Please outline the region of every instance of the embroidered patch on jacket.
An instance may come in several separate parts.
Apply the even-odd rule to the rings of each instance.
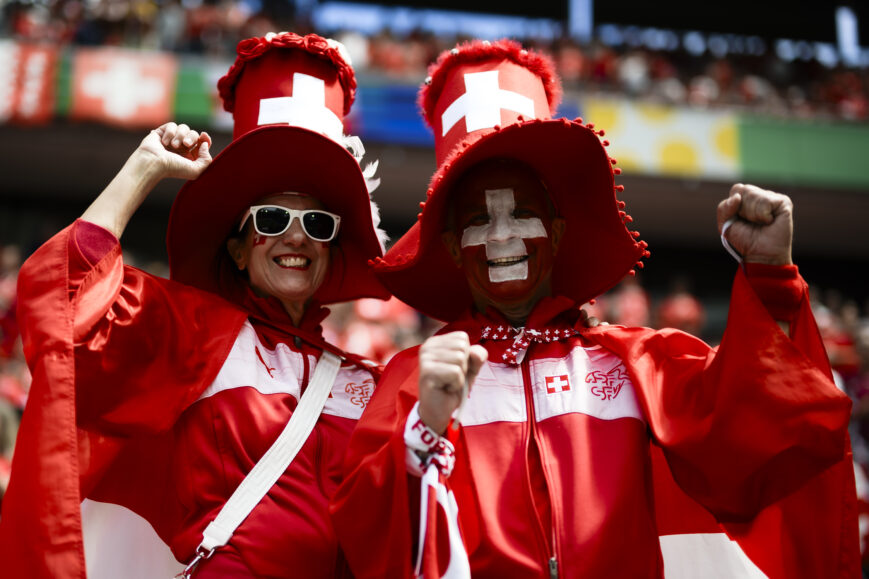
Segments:
[[[586,375],[585,382],[591,385],[590,390],[592,394],[604,400],[612,400],[616,398],[624,385],[628,380],[628,376],[619,365],[605,373],[601,371],[597,370],[590,372]]]
[[[346,385],[344,391],[350,395],[350,401],[353,405],[358,406],[363,409],[367,406],[373,392],[375,384],[373,379],[367,379],[360,383],[351,382]]]
[[[571,389],[568,375],[560,375],[558,376],[546,376],[545,378],[546,390],[548,394],[552,394],[569,391]]]

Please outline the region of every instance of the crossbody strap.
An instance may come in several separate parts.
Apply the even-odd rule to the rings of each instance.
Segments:
[[[203,539],[197,550],[195,558],[178,577],[188,577],[200,561],[211,556],[215,549],[227,544],[236,529],[268,492],[291,463],[309,436],[321,413],[341,365],[341,358],[331,352],[323,351],[315,367],[310,383],[287,424],[277,439],[236,489],[217,516],[204,530]]]

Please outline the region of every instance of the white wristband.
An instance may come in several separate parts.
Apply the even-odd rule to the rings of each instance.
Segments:
[[[737,262],[741,264],[743,260],[742,256],[732,247],[726,238],[726,232],[734,222],[735,218],[732,217],[725,222],[722,227],[721,234],[721,241],[725,249],[735,258]]]
[[[406,446],[406,466],[409,473],[421,477],[428,465],[433,463],[444,476],[449,476],[455,464],[455,449],[451,442],[438,434],[424,423],[418,413],[419,402],[417,402],[412,409],[407,418],[404,433],[404,438]]]

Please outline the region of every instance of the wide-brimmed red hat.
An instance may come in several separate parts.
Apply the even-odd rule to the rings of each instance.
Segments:
[[[364,297],[386,298],[390,296],[373,274],[367,262],[382,255],[385,234],[377,228],[380,218],[369,194],[378,181],[372,178],[376,164],[362,169],[360,163],[364,149],[357,137],[344,136],[343,120],[355,98],[356,78],[341,44],[312,34],[303,37],[290,32],[247,39],[238,44],[236,61],[217,85],[226,110],[234,114],[233,140],[198,178],[185,184],[175,199],[169,221],[167,241],[171,278],[233,299],[242,280],[226,249],[226,241],[237,229],[244,210],[265,196],[289,191],[317,198],[327,210],[342,216],[338,237],[331,242],[331,261],[327,276],[313,297],[321,305]]]
[[[606,154],[604,132],[581,120],[552,119],[560,94],[560,84],[550,60],[541,54],[527,51],[514,41],[503,40],[495,42],[477,41],[463,44],[440,55],[419,95],[425,119],[434,132],[437,167],[417,221],[405,235],[398,239],[383,259],[375,260],[374,269],[385,286],[397,297],[431,317],[450,322],[472,306],[472,298],[464,274],[456,266],[442,241],[450,193],[459,178],[475,165],[490,159],[516,160],[530,167],[543,182],[558,213],[566,220],[566,229],[553,265],[552,284],[554,294],[569,297],[581,305],[613,287],[649,254],[645,243],[625,225],[631,220],[615,193],[624,188],[614,184],[615,161]]]

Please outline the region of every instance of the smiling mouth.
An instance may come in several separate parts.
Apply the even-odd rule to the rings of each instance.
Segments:
[[[310,259],[302,256],[280,256],[275,258],[274,257],[274,262],[282,268],[305,269],[310,265],[311,261]]]
[[[528,257],[527,254],[523,256],[505,257],[488,260],[487,262],[490,267],[505,267],[513,265],[527,261]]]

